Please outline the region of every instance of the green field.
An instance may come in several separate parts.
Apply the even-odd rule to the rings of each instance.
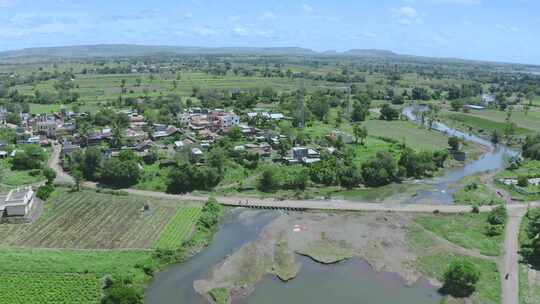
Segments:
[[[152,248],[164,228],[175,213],[177,209],[174,202],[160,201],[138,197],[117,196],[101,194],[91,191],[84,191],[79,193],[71,193],[63,192],[56,198],[46,203],[45,213],[34,223],[27,225],[0,225],[0,232],[5,236],[0,241],[0,246],[13,246],[59,248],[100,249],[141,248]],[[142,210],[145,203],[150,205],[150,211],[144,213]]]
[[[41,273],[0,273],[0,280],[1,284],[0,293],[0,297],[3,303],[7,304],[26,303],[30,304],[53,303],[74,303],[99,303],[101,298],[101,282],[99,278],[94,275],[90,275]]]
[[[517,124],[517,126],[525,129],[534,130],[540,130],[540,112],[536,109],[532,108],[525,116],[525,112],[521,110],[516,110],[512,112],[511,121]],[[466,113],[465,115],[477,117],[486,119],[501,123],[505,123],[506,118],[507,114],[505,111],[493,110],[491,109],[481,110],[482,111],[471,110],[470,113]]]
[[[472,214],[454,215],[428,216],[419,216],[415,218],[416,222],[426,229],[445,239],[462,247],[469,249],[474,249],[485,255],[494,256],[499,256],[503,237],[502,235],[491,237],[486,236],[485,232],[488,226],[487,219],[488,213],[478,214]]]
[[[474,116],[461,113],[452,113],[445,115],[445,118],[463,125],[468,128],[470,127],[475,131],[482,134],[490,135],[494,131],[498,131],[501,135],[504,134],[507,124],[504,122],[500,122],[492,120],[485,118]],[[522,135],[529,134],[534,132],[532,129],[528,129],[518,126],[515,131],[515,135]]]
[[[434,278],[441,282],[443,281],[443,275],[451,261],[457,258],[467,260],[474,264],[481,274],[480,279],[476,286],[476,290],[466,303],[481,304],[500,304],[501,286],[497,263],[486,258],[482,258],[466,255],[461,255],[454,252],[452,248],[438,240],[432,235],[428,231],[454,244],[462,247],[481,251],[481,253],[498,255],[502,241],[500,237],[488,239],[483,233],[484,229],[485,215],[471,214],[464,215],[447,215],[441,216],[427,215],[417,216],[414,220],[422,226],[409,226],[407,241],[410,247],[418,256],[414,264],[418,270],[428,277]]]
[[[368,130],[368,134],[374,136],[390,138],[402,142],[411,147],[417,150],[428,150],[432,151],[447,148],[448,144],[448,137],[441,133],[440,132],[430,131],[425,128],[421,128],[412,122],[403,121],[367,120],[364,124]]]
[[[103,279],[108,275],[130,278],[137,286],[143,285],[145,275],[141,268],[146,265],[157,265],[153,257],[153,249],[157,246],[169,249],[179,248],[184,240],[189,238],[201,213],[201,207],[190,207],[191,203],[183,203],[184,207],[173,201],[150,199],[134,196],[123,196],[99,193],[93,191],[69,192],[61,188],[55,196],[45,204],[45,211],[36,222],[29,224],[0,224],[0,232],[4,236],[0,242],[0,302],[8,304],[31,303],[66,303],[97,304],[101,300]],[[149,204],[151,210],[143,212],[144,204]]]
[[[201,213],[201,208],[192,207],[194,208],[179,208],[173,217],[162,232],[155,246],[156,248],[173,249],[178,248],[182,243],[182,241],[186,240],[191,234],[193,230],[195,224]]]

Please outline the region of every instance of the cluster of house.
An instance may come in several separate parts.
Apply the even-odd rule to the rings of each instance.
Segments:
[[[6,193],[0,193],[0,218],[5,217],[17,217],[25,216],[29,215],[31,211],[34,207],[35,201],[35,196],[32,187],[27,187],[23,188],[14,189]]]

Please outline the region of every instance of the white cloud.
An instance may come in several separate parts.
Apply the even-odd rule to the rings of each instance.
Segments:
[[[435,2],[442,3],[456,4],[469,5],[474,5],[481,4],[482,1],[480,0],[435,0]]]
[[[0,7],[3,8],[11,7],[16,5],[17,3],[18,5],[19,0],[0,0]]]
[[[304,12],[308,13],[312,13],[314,10],[315,9],[311,6],[307,4],[303,4],[302,7],[302,8],[304,11]]]
[[[378,37],[377,36],[377,34],[372,32],[366,31],[363,32],[357,35],[357,37],[374,38]]]
[[[515,26],[509,25],[500,24],[496,24],[496,29],[498,29],[500,31],[508,33],[514,33],[519,31],[519,28]]]
[[[271,21],[277,19],[277,16],[272,12],[268,11],[268,12],[263,13],[260,18],[260,20],[265,21]]]
[[[217,34],[217,31],[207,26],[197,26],[192,29],[192,31],[196,34],[202,36],[212,36]]]
[[[400,7],[397,12],[398,12],[399,16],[403,18],[407,18],[410,19],[418,17],[418,12],[413,8],[409,6],[402,6],[404,7]]]
[[[233,33],[240,36],[248,36],[249,34],[249,30],[247,28],[243,27],[236,27],[232,29]]]
[[[403,6],[399,8],[394,10],[393,11],[395,19],[396,17],[397,22],[403,25],[409,25],[414,23],[419,24],[423,24],[423,21],[419,14],[417,10],[410,6]]]

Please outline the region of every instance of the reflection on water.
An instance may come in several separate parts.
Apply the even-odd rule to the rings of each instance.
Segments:
[[[244,244],[253,240],[257,237],[263,227],[271,221],[275,216],[277,212],[260,212],[253,216],[245,217],[242,216],[242,210],[237,209],[230,212],[226,217],[220,229],[215,235],[209,246],[199,254],[182,264],[175,265],[161,272],[157,273],[153,281],[146,291],[145,296],[145,303],[152,304],[171,304],[190,303],[188,304],[206,303],[204,299],[197,294],[193,288],[193,282],[202,277],[211,270],[211,268]],[[248,211],[249,214],[255,211]]]
[[[274,276],[268,276],[256,286],[254,293],[245,299],[236,299],[233,303],[244,304],[304,303],[316,304],[339,303],[372,304],[387,304],[391,303],[410,304],[439,304],[442,298],[435,288],[431,286],[426,282],[418,282],[410,286],[406,286],[405,281],[397,275],[383,272],[377,273],[364,261],[354,259],[337,264],[329,265],[324,265],[317,263],[306,257],[299,257],[303,265],[299,276],[285,284]]]

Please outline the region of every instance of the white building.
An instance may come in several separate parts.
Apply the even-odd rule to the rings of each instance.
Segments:
[[[31,186],[26,188],[15,189],[6,194],[0,194],[0,215],[9,217],[14,216],[24,216],[28,215],[34,204],[34,193]]]
[[[221,116],[219,117],[220,125],[221,128],[229,128],[240,124],[240,118],[238,115],[232,114],[226,114],[228,115]]]

